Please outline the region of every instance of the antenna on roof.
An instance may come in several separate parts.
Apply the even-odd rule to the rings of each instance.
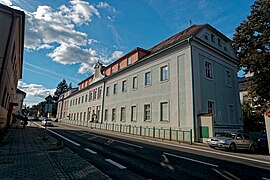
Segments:
[[[192,25],[192,20],[189,20],[189,23],[191,27]]]

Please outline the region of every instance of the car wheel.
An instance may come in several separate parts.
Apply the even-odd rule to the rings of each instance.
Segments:
[[[256,146],[252,145],[250,147],[250,152],[253,153],[256,151],[255,147]]]
[[[235,143],[231,143],[229,147],[229,150],[233,152],[237,151],[236,150],[236,144]]]

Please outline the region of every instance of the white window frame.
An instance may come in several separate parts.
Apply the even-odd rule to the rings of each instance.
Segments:
[[[204,63],[204,74],[206,79],[213,80],[214,79],[213,74],[213,63],[207,60],[205,60]],[[206,63],[210,64],[210,69],[207,65],[206,67]],[[210,76],[211,77],[208,77],[208,73]]]
[[[133,105],[131,105],[131,118],[131,122],[137,122],[137,105],[135,104]],[[135,107],[135,113],[134,111],[135,117],[134,119],[133,113],[133,109],[132,108]]]
[[[127,59],[127,63],[128,65],[132,64],[132,60],[131,57],[128,57]]]
[[[209,99],[208,98],[206,106],[207,108],[207,113],[211,113],[213,117],[214,123],[215,123],[216,109],[216,102],[214,101],[215,100]],[[214,104],[214,107],[210,108],[212,109],[212,112],[209,112],[209,108],[210,109],[208,105],[209,105],[209,101],[210,102]]]
[[[126,120],[126,107],[124,106],[123,105],[120,109],[120,120],[121,122],[125,122]],[[122,114],[123,112],[122,111],[124,108],[124,114]]]
[[[152,114],[152,108],[151,110],[152,106],[151,108],[151,103],[145,103],[143,107],[143,114],[144,118],[143,116],[144,122],[151,122]],[[149,105],[150,106],[149,111],[150,111],[149,114],[149,119],[147,119],[147,117],[146,112],[147,114],[146,110],[146,106]]]
[[[113,93],[115,96],[118,92],[118,83],[114,83],[116,84],[113,84]],[[115,87],[116,87],[116,88],[115,89]]]
[[[132,89],[133,90],[137,90],[138,88],[138,76],[136,75],[137,76],[133,76],[132,79],[132,85],[131,83],[132,87],[131,86]],[[133,83],[136,81],[136,87],[134,87],[135,83]],[[136,80],[134,81],[134,78],[136,78]]]
[[[111,112],[112,112],[111,120],[112,122],[116,122],[116,109],[117,108],[113,107]]]
[[[110,94],[110,86],[107,86],[106,89],[106,96],[109,96]]]
[[[227,105],[228,119],[229,120],[228,123],[231,124],[235,124],[235,121],[233,121],[236,119],[235,114],[235,108],[233,104],[229,104]],[[233,112],[233,116],[234,120],[232,120],[231,119],[230,112]]]
[[[122,88],[121,88],[122,93],[124,93],[127,92],[127,80],[126,79],[122,81]],[[125,86],[124,86],[124,82],[125,82]],[[125,88],[124,88],[125,87]]]
[[[167,64],[165,65],[160,67],[160,80],[161,82],[165,82],[169,81],[169,65]],[[166,68],[167,68],[167,71],[164,71],[168,73],[164,73],[167,75],[165,75],[165,79],[163,79],[163,69]]]
[[[168,123],[170,120],[170,115],[169,111],[170,113],[170,108],[169,101],[167,100],[165,101],[161,101],[160,104],[160,122],[164,122]],[[162,104],[166,104],[165,103],[167,104],[167,111],[168,119],[166,120],[161,119],[163,118]]]
[[[104,112],[104,121],[107,122],[108,122],[108,109],[105,109]]]
[[[228,87],[232,87],[232,75],[231,70],[227,69],[225,69],[225,82]],[[230,77],[228,77],[228,72],[229,74]]]
[[[151,86],[152,84],[152,78],[151,71],[148,71],[144,73],[144,85],[147,86]],[[147,81],[147,76],[146,76],[149,72],[150,76],[150,81],[148,85]]]

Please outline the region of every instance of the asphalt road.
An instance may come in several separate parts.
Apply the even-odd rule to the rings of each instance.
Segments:
[[[81,127],[77,127],[60,124],[59,126],[48,128],[47,133],[49,133],[63,142],[68,147],[102,171],[114,179],[199,179],[227,179],[232,180],[237,179],[270,179],[270,162],[266,163],[259,161],[252,161],[249,159],[242,158],[242,160],[234,157],[238,155],[228,156],[223,156],[221,151],[218,153],[213,153],[210,151],[201,151],[188,148],[178,147],[152,143],[146,141],[136,140],[126,137],[110,135],[94,131],[89,128]]]

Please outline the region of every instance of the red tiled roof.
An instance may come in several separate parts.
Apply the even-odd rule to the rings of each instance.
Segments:
[[[151,51],[151,54],[155,53],[170,46],[175,44],[188,38],[189,37],[196,35],[202,27],[206,26],[206,24],[202,24],[198,25],[193,25],[186,29],[174,35],[158,44],[148,50]]]

